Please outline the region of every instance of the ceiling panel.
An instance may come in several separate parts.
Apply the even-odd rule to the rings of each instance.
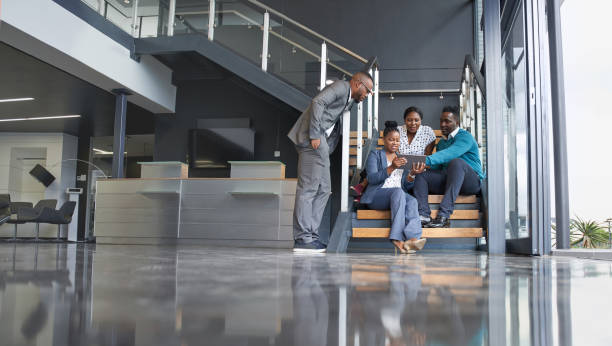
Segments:
[[[79,114],[83,118],[13,122],[0,122],[0,132],[61,132],[78,135],[80,129],[87,128],[93,136],[112,135],[114,118],[115,97],[110,93],[69,74],[5,44],[0,42],[0,99],[30,97],[34,97],[35,101],[0,103],[0,119],[28,117],[36,117]],[[132,104],[128,104],[128,130],[134,133],[153,133],[153,118],[151,113]],[[86,122],[84,128],[82,122]]]

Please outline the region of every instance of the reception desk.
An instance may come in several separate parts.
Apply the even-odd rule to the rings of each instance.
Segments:
[[[212,179],[111,179],[98,181],[96,196],[94,232],[97,243],[143,244],[178,243],[199,243],[262,247],[284,247],[288,248],[293,246],[292,226],[292,217],[296,185],[296,179],[210,178]]]
[[[293,208],[297,181],[293,179],[275,178],[142,178],[140,179],[105,179],[97,182],[94,230],[97,243],[132,244],[203,244],[237,246],[288,248],[293,247],[292,222]]]

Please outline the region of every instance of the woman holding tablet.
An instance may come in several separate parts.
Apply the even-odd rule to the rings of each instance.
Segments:
[[[435,145],[436,136],[432,128],[425,125],[421,125],[423,113],[419,108],[412,106],[406,109],[404,113],[404,125],[398,127],[400,138],[400,143],[398,149],[398,153],[402,155],[431,155]],[[353,195],[360,196],[365,189],[368,183],[367,179],[363,179],[359,184],[352,187]]]
[[[421,238],[422,231],[420,219],[418,212],[418,204],[415,198],[406,192],[412,188],[415,175],[424,172],[425,164],[415,164],[410,171],[399,168],[406,164],[406,159],[401,158],[396,155],[400,145],[400,133],[395,121],[387,121],[383,132],[384,148],[371,153],[366,164],[368,185],[361,199],[361,203],[367,204],[370,209],[379,210],[391,210],[391,228],[389,239],[401,253],[407,253],[422,249],[427,239]]]

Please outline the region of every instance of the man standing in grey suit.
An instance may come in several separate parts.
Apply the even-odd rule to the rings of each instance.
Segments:
[[[358,103],[362,101],[372,92],[373,84],[372,78],[367,72],[357,72],[349,82],[340,80],[324,88],[318,95],[314,97],[309,106],[300,116],[287,136],[294,142],[298,155],[298,178],[293,218],[294,252],[325,252],[327,246],[319,241],[318,229],[320,225],[325,207],[331,192],[330,166],[329,155],[334,151],[342,132],[341,116],[345,110],[349,110],[353,102]]]

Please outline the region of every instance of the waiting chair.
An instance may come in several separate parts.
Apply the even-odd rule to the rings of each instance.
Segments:
[[[0,225],[6,222],[10,217],[10,195],[6,194],[0,194]]]
[[[16,218],[11,217],[7,223],[15,224],[15,232],[14,239],[17,235],[17,224],[24,224],[28,222],[36,222],[35,221],[46,207],[54,210],[57,204],[57,200],[53,199],[49,199],[47,200],[40,200],[33,208],[31,203],[25,202],[19,202],[11,203],[11,209],[15,211]],[[38,225],[37,223],[36,232],[36,238],[38,241],[39,231]]]
[[[58,211],[53,208],[43,208],[42,211],[35,220],[30,221],[32,222],[36,222],[37,238],[38,238],[39,223],[53,224],[58,226],[57,235],[57,240],[60,240],[61,230],[61,225],[66,225],[70,223],[72,219],[76,205],[76,201],[66,201]]]
[[[17,234],[17,230],[18,224],[24,224],[27,222],[18,220],[17,213],[18,215],[18,210],[21,208],[33,208],[33,204],[29,202],[12,202],[10,205],[10,215],[11,213],[9,220],[6,222],[9,224],[14,224],[14,235],[13,240],[16,240]]]

